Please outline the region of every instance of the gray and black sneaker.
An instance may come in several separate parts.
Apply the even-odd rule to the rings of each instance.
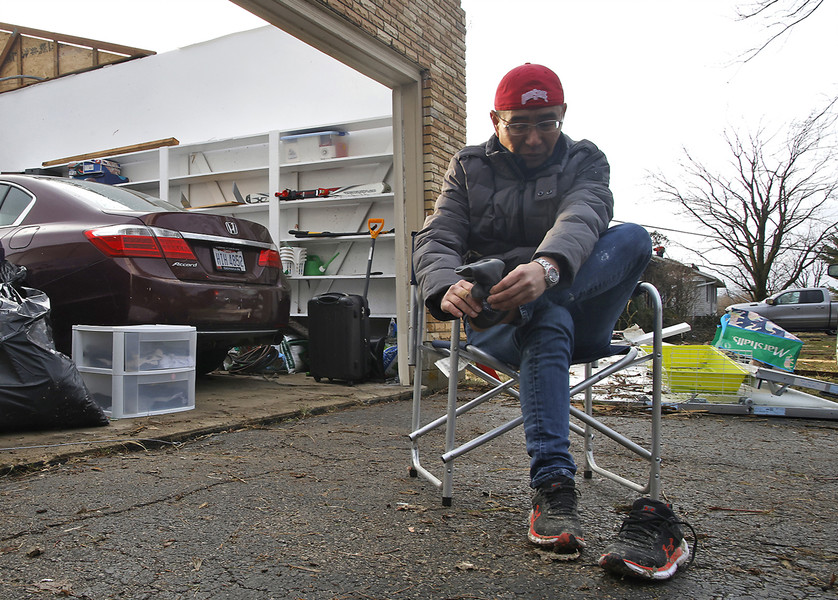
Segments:
[[[648,498],[641,498],[635,501],[629,514],[622,524],[616,541],[607,547],[599,560],[599,564],[614,575],[656,580],[665,580],[673,576],[679,567],[686,568],[694,557],[695,545],[691,556],[689,545],[684,538],[680,525],[689,526],[695,541],[695,532],[690,525],[676,516],[670,505]]]
[[[532,510],[530,514],[528,538],[532,543],[555,551],[559,559],[572,560],[579,557],[581,549],[586,547],[577,510],[578,493],[573,479],[562,477],[557,481],[539,486],[532,500]]]
[[[486,299],[489,295],[489,290],[502,279],[505,266],[504,262],[497,258],[488,258],[455,268],[455,273],[462,276],[465,280],[473,283],[471,294],[474,299],[482,302],[482,310],[475,318],[468,318],[472,328],[478,331],[482,331],[501,323],[512,318],[508,311],[498,311],[491,308]]]
[[[483,310],[474,317],[469,317],[469,321],[473,329],[477,331],[483,331],[503,322],[510,320],[510,311],[500,311],[492,309],[486,300],[482,300]]]

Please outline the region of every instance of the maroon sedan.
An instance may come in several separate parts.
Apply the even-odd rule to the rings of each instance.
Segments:
[[[197,372],[207,372],[220,365],[231,346],[273,343],[288,324],[290,309],[289,287],[282,272],[279,254],[266,227],[246,220],[184,210],[159,199],[128,189],[88,181],[40,176],[0,175],[0,240],[8,262],[27,267],[26,285],[45,292],[51,301],[51,318],[56,348],[69,355],[73,324],[98,325],[173,324],[197,327]]]

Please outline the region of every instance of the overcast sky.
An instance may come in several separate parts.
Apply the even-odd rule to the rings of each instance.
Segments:
[[[481,143],[492,133],[488,116],[498,81],[506,71],[525,62],[543,63],[557,72],[563,82],[569,107],[563,130],[574,139],[588,138],[601,147],[610,159],[617,220],[631,220],[663,231],[672,239],[671,257],[689,262],[688,249],[701,244],[703,240],[682,232],[693,228],[673,214],[672,206],[654,202],[646,178],[648,171],[660,171],[677,180],[676,160],[685,146],[701,161],[711,165],[727,159],[722,133],[729,128],[747,134],[761,126],[774,133],[791,121],[802,119],[838,92],[838,82],[833,63],[838,53],[838,38],[833,31],[838,20],[838,0],[825,2],[816,15],[747,64],[740,61],[743,53],[766,39],[761,23],[736,21],[735,0],[462,0],[467,20],[468,143]],[[261,20],[225,0],[0,0],[0,21],[101,40],[161,52],[265,24]]]

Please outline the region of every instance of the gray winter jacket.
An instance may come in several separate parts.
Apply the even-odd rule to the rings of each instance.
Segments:
[[[430,311],[437,319],[451,319],[451,315],[440,310],[439,303],[446,290],[461,278],[453,272],[456,267],[481,258],[498,257],[505,261],[507,273],[517,266],[540,256],[550,257],[558,261],[561,278],[560,285],[569,285],[613,216],[613,197],[609,187],[610,167],[604,154],[592,143],[586,140],[575,142],[562,133],[552,157],[546,164],[528,173],[518,158],[504,148],[495,135],[484,145],[467,147],[453,156],[445,176],[443,187],[434,209],[415,239],[414,264],[418,280]]]

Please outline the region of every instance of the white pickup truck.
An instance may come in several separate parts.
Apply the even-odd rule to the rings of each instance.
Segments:
[[[755,312],[789,331],[825,331],[832,332],[838,329],[838,302],[832,300],[829,288],[790,288],[777,293],[759,302],[734,304],[725,309],[729,311],[734,309]]]

